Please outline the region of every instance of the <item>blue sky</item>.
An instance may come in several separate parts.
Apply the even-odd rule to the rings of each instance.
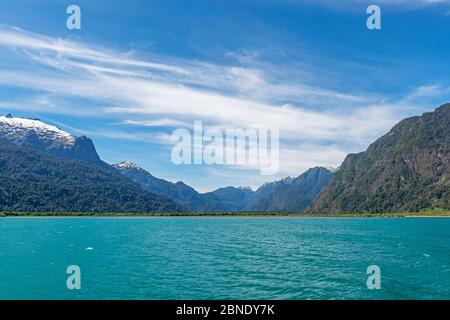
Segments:
[[[120,1],[5,0],[0,3],[0,111],[18,116],[38,117],[77,135],[83,134],[92,138],[101,157],[111,163],[126,160],[134,161],[156,176],[173,181],[182,180],[203,192],[228,185],[248,185],[255,187],[265,182],[288,176],[295,176],[316,165],[337,167],[348,153],[361,151],[404,117],[421,114],[449,101],[450,1],[441,0],[377,1],[348,0],[336,1],[281,0],[227,1]],[[275,176],[261,176],[258,169],[241,166],[174,165],[170,158],[172,130],[179,128],[192,129],[194,120],[200,120],[207,126],[222,128],[280,128],[280,173]],[[366,7],[374,3],[380,5],[382,12],[382,30],[371,31],[366,28]],[[66,7],[72,4],[80,5],[82,14],[82,30],[66,29]]]

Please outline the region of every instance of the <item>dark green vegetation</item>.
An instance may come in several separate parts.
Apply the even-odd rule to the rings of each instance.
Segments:
[[[0,139],[0,211],[48,212],[125,212],[134,213],[157,212],[181,212],[183,208],[168,198],[143,191],[136,185],[111,168],[107,169],[84,161],[60,159],[33,149],[18,146]]]
[[[415,212],[425,209],[440,208],[450,210],[450,104],[446,104],[432,112],[403,120],[388,133],[369,146],[366,152],[350,155],[346,158],[341,167],[330,183],[321,193],[307,212],[314,213],[364,213],[393,212]]]
[[[134,165],[123,167],[118,164],[113,166],[118,169],[122,174],[132,181],[140,185],[142,189],[151,192],[169,197],[193,212],[205,213],[226,212],[301,212],[308,206],[327,183],[331,180],[333,173],[326,168],[318,167],[309,170],[297,178],[289,178],[274,182],[265,184],[257,190],[253,191],[249,188],[239,188],[231,187],[221,188],[212,192],[202,194],[182,182],[173,183],[160,179],[156,178],[145,170],[139,167]]]
[[[263,217],[281,217],[310,218],[334,218],[338,217],[353,218],[413,218],[444,217],[450,217],[450,211],[442,210],[425,210],[420,212],[406,213],[332,213],[328,214],[286,213],[272,213],[268,212],[262,213],[251,213],[247,212],[243,213],[239,212],[217,213],[166,213],[162,212],[156,213],[116,213],[72,212],[0,212],[0,217],[140,217],[144,218],[161,217],[218,217],[249,217],[254,218]]]

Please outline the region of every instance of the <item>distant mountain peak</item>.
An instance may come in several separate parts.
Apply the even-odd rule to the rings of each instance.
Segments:
[[[281,185],[286,185],[291,184],[294,180],[294,178],[289,176],[287,177],[280,179],[282,180],[277,180],[269,182],[266,182],[261,186],[257,189],[259,190],[271,188]]]
[[[138,165],[130,161],[123,161],[113,165],[116,169],[142,169]]]
[[[261,212],[302,212],[308,206],[309,206],[317,195],[328,183],[332,179],[333,173],[329,170],[323,167],[316,167],[307,170],[299,176],[295,177],[288,177],[280,180],[265,184],[256,191],[246,206],[246,211]]]
[[[289,176],[284,178],[281,180],[284,184],[285,183],[289,184],[293,182],[294,178]]]
[[[442,105],[435,110],[436,113],[436,111],[439,112],[450,112],[450,103],[446,103]]]

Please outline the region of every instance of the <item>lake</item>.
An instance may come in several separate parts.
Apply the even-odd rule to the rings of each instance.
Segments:
[[[169,218],[0,218],[0,299],[450,299],[450,218],[267,218],[223,217]],[[79,266],[81,271],[81,290],[69,290],[65,282],[70,275],[65,272],[69,265]],[[381,290],[367,289],[367,266],[378,265],[381,271]]]

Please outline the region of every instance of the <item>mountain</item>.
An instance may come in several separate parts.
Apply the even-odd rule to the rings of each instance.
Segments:
[[[292,177],[287,177],[277,181],[265,183],[254,192],[251,198],[248,202],[245,207],[245,211],[262,211],[260,210],[266,211],[262,205],[260,205],[270,198],[272,194],[284,186],[288,185],[292,183],[293,179]]]
[[[322,167],[317,167],[308,170],[301,175],[295,178],[289,177],[273,182],[265,184],[253,192],[250,188],[239,188],[229,187],[216,190],[210,193],[218,198],[225,208],[229,211],[252,212],[284,212],[286,213],[301,212],[312,203],[314,199],[332,178],[333,174],[330,170]]]
[[[132,162],[126,161],[112,165],[113,167],[130,180],[136,183],[144,190],[160,195],[167,196],[183,206],[194,212],[225,211],[225,209],[220,202],[214,195],[202,194],[199,193],[191,187],[182,182],[173,183],[162,179],[156,178],[148,172]]]
[[[422,209],[435,208],[450,209],[450,104],[445,104],[434,111],[418,116],[405,119],[393,127],[391,131],[370,145],[365,152],[350,155],[346,158],[330,183],[321,193],[307,211],[312,212],[360,212],[364,213],[385,212],[415,212]]]
[[[0,211],[51,212],[85,212],[108,213],[117,212],[126,213],[180,212],[185,209],[168,198],[143,191],[136,185],[124,177],[117,170],[108,169],[83,161],[62,159],[34,149],[13,144],[4,139],[0,139]]]
[[[323,188],[329,183],[334,174],[328,169],[321,167],[316,167],[306,171],[306,172],[295,178],[287,178],[271,184],[267,184],[258,189],[250,202],[247,206],[247,211],[290,212],[301,212],[310,205]]]
[[[107,164],[100,160],[93,143],[90,139],[84,136],[77,137],[54,126],[44,123],[38,119],[18,118],[9,114],[5,116],[0,116],[0,138],[8,141],[14,144],[42,151],[57,157],[65,159],[80,160],[107,167]]]
[[[254,195],[254,191],[248,187],[241,187],[237,188],[232,186],[221,188],[216,190],[205,194],[210,196],[216,198],[219,202],[224,211],[231,212],[242,212],[247,210],[247,205]]]
[[[232,187],[221,188],[207,193],[200,193],[182,182],[173,183],[155,177],[134,163],[125,161],[112,166],[129,179],[141,186],[143,190],[166,196],[194,212],[300,212],[309,205],[321,190],[330,180],[333,174],[330,170],[321,167],[313,168],[296,178],[286,178],[282,180],[265,184],[255,192],[251,188],[245,187],[236,188]]]

